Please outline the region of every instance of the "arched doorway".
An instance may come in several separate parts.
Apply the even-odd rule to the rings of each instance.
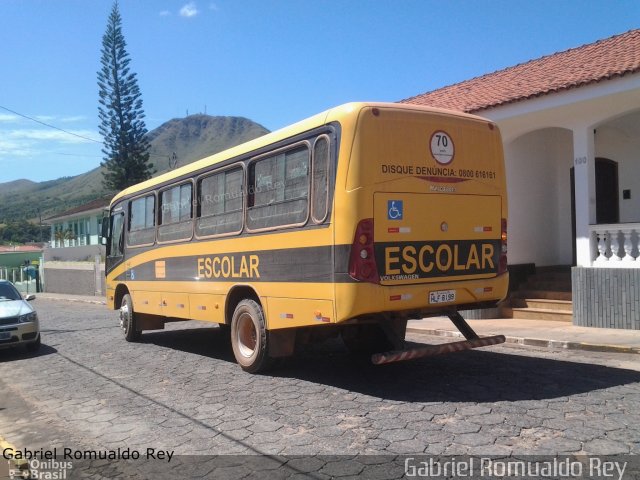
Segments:
[[[570,264],[571,254],[570,201],[567,186],[569,179],[569,168],[573,162],[572,131],[564,128],[549,127],[528,132],[510,141],[505,143],[505,152],[507,176],[507,186],[509,193],[509,217],[510,265],[533,264],[540,267]]]

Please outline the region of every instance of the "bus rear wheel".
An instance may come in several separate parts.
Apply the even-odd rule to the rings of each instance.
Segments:
[[[141,336],[141,332],[138,328],[136,317],[133,307],[133,303],[130,294],[127,294],[123,296],[120,309],[120,326],[123,331],[125,338],[128,342],[136,342],[140,340]]]
[[[252,373],[256,373],[267,370],[272,364],[272,360],[268,354],[268,339],[265,320],[263,311],[260,305],[252,299],[246,299],[239,302],[233,314],[231,325],[231,341],[234,355],[236,360],[243,370]]]

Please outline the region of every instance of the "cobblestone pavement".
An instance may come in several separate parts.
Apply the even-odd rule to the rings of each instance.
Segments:
[[[228,341],[218,328],[201,323],[171,324],[166,331],[144,333],[142,344],[125,343],[115,313],[102,306],[39,299],[35,304],[40,316],[44,344],[38,356],[19,351],[0,351],[0,435],[19,448],[92,450],[167,451],[179,455],[228,455],[223,466],[231,479],[246,476],[247,460],[233,455],[268,455],[277,464],[284,457],[295,475],[313,474],[318,478],[355,475],[395,478],[383,460],[398,455],[460,455],[587,454],[608,455],[640,453],[640,367],[637,355],[609,354],[502,346],[391,365],[377,367],[352,359],[338,340],[308,349],[269,375],[249,375],[236,366]],[[202,461],[192,474],[205,477],[216,468]],[[444,339],[415,335],[408,339],[424,343],[440,343]],[[131,476],[125,467],[104,476]],[[153,468],[163,468],[164,462],[154,461]]]

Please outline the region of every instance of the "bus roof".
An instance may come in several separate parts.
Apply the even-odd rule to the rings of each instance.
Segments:
[[[215,164],[277,142],[312,129],[352,115],[357,115],[360,110],[367,107],[392,108],[404,110],[417,110],[463,117],[486,121],[487,120],[477,116],[455,111],[418,105],[378,102],[350,102],[330,109],[270,133],[183,166],[127,188],[118,193],[111,201],[112,205],[122,198],[167,182],[175,178],[179,178]]]

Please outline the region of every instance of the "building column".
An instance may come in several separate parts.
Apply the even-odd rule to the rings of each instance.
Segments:
[[[575,175],[575,210],[576,232],[576,248],[577,266],[590,267],[592,257],[589,225],[596,223],[596,201],[595,178],[595,145],[593,128],[586,126],[573,128],[574,171]]]

